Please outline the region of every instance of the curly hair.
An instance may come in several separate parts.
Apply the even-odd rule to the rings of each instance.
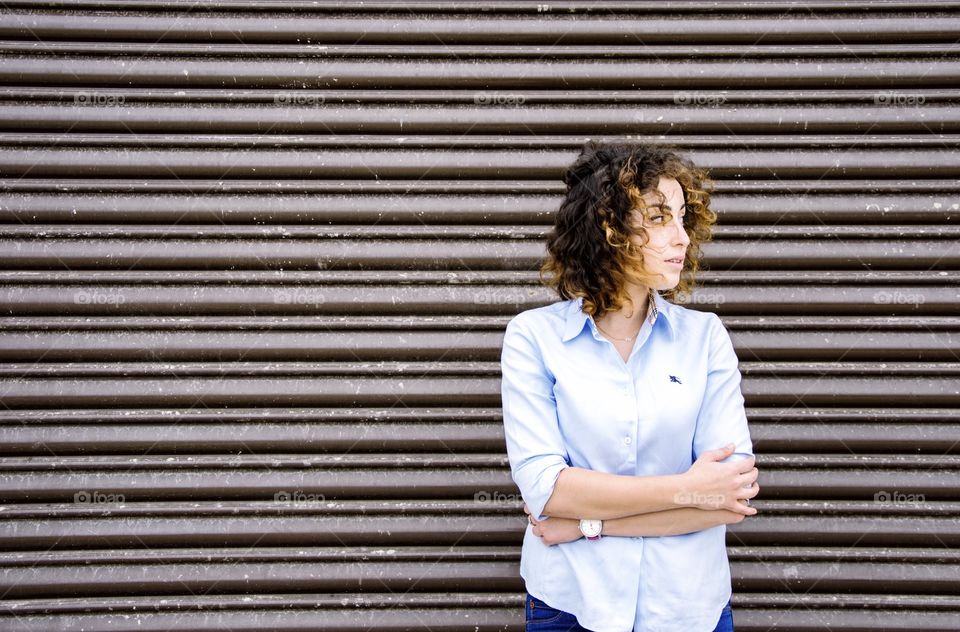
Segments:
[[[583,311],[597,318],[608,312],[633,304],[626,287],[627,281],[649,288],[654,277],[646,271],[641,250],[629,237],[637,235],[643,245],[650,241],[646,229],[631,217],[637,210],[647,219],[651,215],[642,196],[652,192],[659,198],[666,223],[673,218],[664,196],[657,188],[659,176],[675,178],[681,186],[687,208],[683,223],[690,241],[679,285],[662,293],[667,299],[692,290],[701,255],[700,245],[712,238],[711,226],[716,223],[717,215],[709,207],[713,183],[705,171],[678,154],[674,146],[633,143],[605,143],[589,140],[583,147],[580,155],[562,176],[568,190],[555,217],[554,226],[547,239],[547,258],[539,271],[541,283],[557,291],[562,300],[583,297]]]

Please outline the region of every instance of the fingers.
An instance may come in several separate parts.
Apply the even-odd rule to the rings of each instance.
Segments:
[[[705,459],[713,461],[723,460],[735,451],[735,444],[731,443],[719,448],[705,451],[700,455],[698,459]]]
[[[756,514],[758,510],[750,504],[750,498],[756,495],[756,492],[751,491],[749,497],[741,498],[733,498],[731,503],[727,503],[724,508],[747,516],[751,516]]]
[[[751,516],[757,514],[757,508],[750,506],[750,500],[759,494],[760,486],[755,482],[747,486],[742,487],[737,493],[735,500],[735,504],[737,508],[732,510],[747,516]]]
[[[731,462],[735,471],[739,473],[745,473],[755,469],[755,455],[748,456],[750,457]]]
[[[535,536],[541,539],[545,544],[550,544],[544,539],[544,535],[542,528],[538,523],[533,526],[532,531]]]
[[[754,483],[758,479],[759,471],[755,466],[740,475],[735,480],[739,485],[744,486],[748,486]]]
[[[737,495],[738,499],[744,500],[748,500],[756,497],[759,493],[760,488],[759,484],[755,483],[742,487],[741,490]]]

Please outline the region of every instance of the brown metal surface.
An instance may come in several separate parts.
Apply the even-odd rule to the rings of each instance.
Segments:
[[[760,514],[728,529],[737,630],[960,630],[960,171],[960,3],[909,1],[648,2],[452,2],[7,0],[0,15],[0,622],[0,630],[521,630],[523,600],[518,558],[524,515],[507,466],[501,421],[498,360],[504,326],[515,313],[556,300],[537,284],[536,270],[563,186],[559,177],[587,138],[669,141],[712,172],[719,222],[689,307],[719,313],[736,347],[761,477]]]

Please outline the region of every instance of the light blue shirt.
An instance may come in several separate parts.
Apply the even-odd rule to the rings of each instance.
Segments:
[[[572,466],[621,475],[663,475],[684,473],[701,452],[735,442],[736,449],[727,462],[754,454],[744,409],[738,360],[727,331],[718,316],[672,304],[652,290],[648,311],[626,364],[612,343],[601,336],[592,317],[581,311],[582,299],[562,301],[522,312],[510,320],[505,332],[501,357],[503,421],[511,474],[532,514],[546,520],[542,513],[562,469]],[[545,545],[528,524],[523,543],[520,570],[528,592],[552,606],[576,615],[581,626],[597,632],[712,632],[732,592],[725,543],[725,524],[689,534],[659,537],[604,536],[594,541],[583,539],[551,546]]]

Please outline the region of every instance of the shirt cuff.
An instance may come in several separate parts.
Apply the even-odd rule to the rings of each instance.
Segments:
[[[554,490],[557,479],[561,471],[569,466],[563,458],[558,456],[538,458],[523,470],[530,469],[530,476],[526,484],[522,484],[525,477],[524,471],[520,472],[518,486],[521,490],[522,495],[531,515],[535,516],[538,521],[544,520],[549,517],[542,514],[543,510]]]

